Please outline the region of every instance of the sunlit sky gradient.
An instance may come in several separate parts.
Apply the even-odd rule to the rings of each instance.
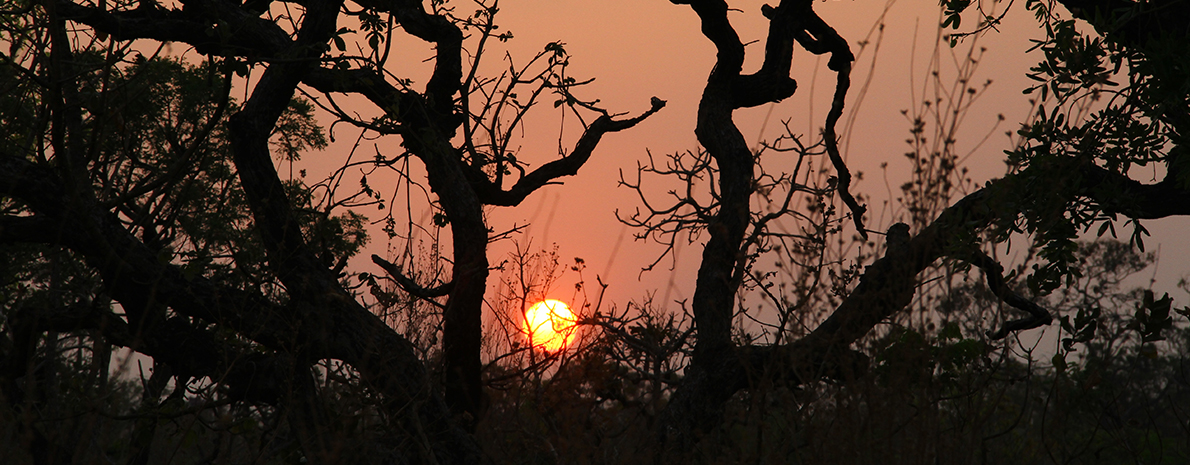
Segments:
[[[615,220],[614,210],[631,211],[641,205],[633,191],[616,186],[622,169],[630,177],[649,150],[656,156],[697,148],[693,133],[697,103],[714,59],[713,46],[700,33],[697,17],[689,7],[674,5],[666,0],[503,0],[497,22],[515,38],[487,52],[484,69],[493,72],[506,65],[503,46],[518,63],[525,61],[551,41],[562,41],[573,57],[568,71],[579,79],[593,77],[596,81],[576,92],[582,99],[600,99],[602,107],[614,113],[638,114],[647,109],[652,95],[668,101],[667,107],[635,128],[606,136],[580,175],[537,191],[521,207],[491,209],[488,224],[498,232],[526,222],[531,226],[515,240],[540,249],[556,245],[563,260],[581,256],[588,263],[584,276],[592,288],[597,274],[609,287],[605,303],[620,306],[655,291],[658,303],[691,298],[701,245],[679,249],[676,261],[665,261],[655,272],[640,273],[662,250],[654,244],[632,240],[632,231]],[[850,125],[842,128],[842,149],[853,172],[864,173],[852,190],[869,195],[869,227],[880,231],[899,219],[882,205],[909,177],[909,165],[904,156],[910,123],[900,112],[922,99],[922,88],[937,33],[939,6],[935,0],[833,0],[815,2],[814,9],[850,43],[857,57],[844,123],[858,110]],[[1005,133],[1029,115],[1030,105],[1021,90],[1030,84],[1024,73],[1037,61],[1037,53],[1026,55],[1030,38],[1041,36],[1037,24],[1022,5],[1016,5],[999,30],[980,37],[975,47],[986,47],[975,81],[994,80],[964,121],[957,145],[960,152],[973,151],[965,163],[978,183],[1004,174],[1003,151],[1012,145]],[[750,140],[772,139],[782,133],[781,121],[790,119],[790,127],[809,137],[817,135],[829,105],[834,80],[823,60],[797,47],[794,59],[794,77],[800,85],[795,96],[781,103],[737,111],[737,123]],[[535,167],[557,156],[559,114],[546,101],[528,122],[518,157]],[[759,67],[765,31],[759,0],[731,1],[733,23],[748,46],[747,72]],[[415,88],[424,85],[430,69],[423,62],[433,51],[415,39],[405,38],[395,42],[390,73],[413,77]],[[336,131],[337,142],[326,152],[306,158],[311,171],[338,164],[358,135],[342,125]],[[373,252],[385,256],[386,241],[377,227],[368,250],[353,262],[355,269],[376,272],[367,257]],[[1174,236],[1190,222],[1175,218],[1149,226],[1155,235],[1149,246],[1155,250],[1163,235]],[[1171,260],[1160,264],[1159,293],[1172,290],[1184,267]],[[548,297],[576,304],[571,271]],[[498,264],[512,248],[508,241],[491,246],[490,261]],[[943,74],[953,69],[950,49],[942,48]],[[380,140],[378,149],[396,153],[396,140]],[[874,73],[861,104],[856,102],[861,86]],[[358,102],[360,114],[376,114],[367,102]],[[972,43],[970,38],[954,51],[960,57]],[[573,146],[575,132],[562,145]],[[1184,300],[1184,293],[1171,292],[1175,299]],[[1007,119],[996,127],[999,113]],[[375,219],[375,209],[362,212]],[[888,161],[887,174],[879,167]],[[975,148],[990,131],[992,136]],[[494,272],[493,287],[501,275]],[[369,177],[374,186],[382,179]],[[659,195],[667,186],[657,185]]]

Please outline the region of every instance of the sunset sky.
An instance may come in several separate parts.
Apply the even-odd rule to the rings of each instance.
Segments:
[[[701,247],[697,244],[679,249],[676,262],[665,261],[654,271],[640,275],[640,269],[653,261],[662,250],[656,244],[632,240],[632,231],[617,221],[613,211],[630,212],[641,205],[632,190],[616,187],[621,170],[634,177],[636,164],[647,159],[647,150],[657,157],[698,147],[693,133],[697,102],[714,59],[714,48],[700,33],[697,18],[688,6],[673,5],[668,0],[588,1],[569,0],[503,1],[497,22],[515,35],[505,46],[516,62],[524,62],[550,41],[562,41],[572,56],[569,72],[578,79],[595,78],[595,82],[576,92],[582,99],[600,99],[602,107],[614,113],[638,114],[648,109],[650,96],[669,101],[665,109],[631,130],[607,135],[579,175],[537,191],[521,207],[492,209],[488,224],[498,232],[526,222],[532,226],[515,240],[540,249],[557,244],[561,259],[583,258],[588,266],[584,276],[592,286],[597,275],[610,286],[605,302],[621,306],[654,290],[660,303],[690,298]],[[852,190],[870,196],[868,226],[878,231],[901,219],[883,205],[909,177],[909,165],[903,155],[910,125],[901,112],[920,101],[939,22],[939,6],[935,0],[832,0],[815,2],[814,9],[850,43],[857,59],[847,111],[841,123],[842,150],[853,172],[864,173]],[[1021,90],[1029,84],[1024,72],[1037,61],[1037,53],[1026,55],[1030,38],[1041,34],[1024,4],[1016,5],[999,31],[980,36],[974,47],[986,47],[974,81],[994,80],[966,118],[957,144],[961,152],[974,151],[964,162],[978,184],[1004,173],[1003,151],[1011,146],[1006,133],[1027,117],[1031,107]],[[800,85],[796,94],[784,102],[736,112],[738,125],[749,140],[769,140],[781,134],[781,120],[791,120],[790,127],[809,138],[816,136],[828,108],[834,80],[821,59],[796,47],[793,75]],[[537,166],[557,156],[559,113],[546,100],[527,123],[518,158]],[[765,31],[759,0],[729,2],[737,11],[731,20],[748,46],[747,72],[759,66]],[[395,42],[391,73],[413,77],[415,86],[424,85],[429,69],[421,62],[433,52],[423,43],[406,38]],[[340,127],[329,151],[306,158],[311,167],[338,163],[359,134]],[[384,236],[376,228],[370,248],[353,262],[356,269],[377,271],[367,258],[370,253],[386,254]],[[1155,251],[1162,235],[1175,236],[1187,220],[1167,219],[1149,227],[1155,236],[1149,246]],[[1171,258],[1160,264],[1159,292],[1172,290],[1181,273]],[[573,297],[574,273],[568,272],[549,297],[577,304]],[[485,58],[485,71],[494,72],[507,65],[501,48],[493,48]],[[491,246],[490,261],[498,264],[513,247],[507,241]],[[941,49],[943,77],[954,68],[950,48]],[[380,140],[379,150],[396,151],[394,140]],[[862,102],[856,101],[867,77],[874,74]],[[970,38],[952,52],[961,57],[973,42]],[[357,111],[367,115],[375,111],[362,101]],[[975,145],[991,131],[991,137],[976,150]],[[858,112],[849,126],[843,127],[853,110]],[[887,176],[880,168],[881,162],[888,162]],[[496,271],[490,284],[494,286],[501,275]],[[667,187],[657,182],[658,197]],[[562,145],[572,147],[574,133]],[[375,209],[362,212],[376,218]],[[999,113],[1006,119],[996,126]]]

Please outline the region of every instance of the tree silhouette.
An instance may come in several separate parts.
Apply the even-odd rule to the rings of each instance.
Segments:
[[[890,395],[858,401],[900,415],[922,385],[933,398],[964,391],[975,407],[956,413],[1013,423],[994,396],[1029,397],[1011,383],[1032,375],[1016,358],[999,362],[1009,382],[978,370],[994,341],[1059,320],[1065,348],[1089,346],[1087,366],[1113,370],[1112,354],[1150,364],[1155,372],[1176,375],[1185,357],[1149,358],[1148,346],[1172,332],[1185,344],[1174,323],[1172,300],[1149,292],[1116,298],[1114,287],[1079,281],[1088,259],[1102,272],[1145,259],[1077,243],[1080,232],[1115,233],[1119,223],[1133,228],[1129,244],[1143,250],[1144,220],[1190,214],[1184,140],[1190,124],[1187,7],[1180,2],[1027,1],[1041,25],[1044,60],[1031,71],[1038,112],[1019,131],[1008,174],[949,204],[949,187],[920,191],[909,201],[913,224],[894,223],[883,232],[883,254],[865,267],[841,267],[827,298],[819,281],[788,291],[773,287],[758,258],[775,252],[809,276],[821,274],[828,239],[851,229],[866,243],[865,208],[855,196],[836,141],[854,59],[847,41],[817,15],[811,0],[785,0],[759,10],[769,23],[760,70],[744,75],[745,50],[723,0],[670,0],[693,11],[718,54],[700,101],[695,132],[701,148],[643,168],[642,173],[675,175],[690,188],[670,205],[622,218],[672,248],[678,234],[707,234],[688,321],[648,301],[579,322],[601,330],[547,379],[544,367],[491,363],[486,396],[481,312],[491,269],[485,206],[517,206],[537,189],[578,172],[607,134],[632,128],[665,106],[658,98],[634,117],[614,114],[574,94],[585,82],[568,75],[569,56],[559,42],[493,78],[478,73],[488,43],[510,39],[496,27],[497,2],[479,1],[473,13],[442,0],[250,2],[191,0],[167,7],[152,1],[84,2],[17,1],[0,14],[5,51],[0,72],[0,211],[4,313],[0,322],[0,420],[7,443],[36,463],[111,460],[151,464],[161,436],[204,437],[236,444],[194,460],[414,463],[477,463],[498,457],[515,461],[527,435],[508,440],[480,429],[490,399],[498,419],[529,418],[538,434],[570,432],[600,448],[608,427],[636,452],[605,461],[676,460],[695,457],[740,394],[777,397],[830,380],[840,407],[809,406],[802,411],[847,414],[851,385]],[[395,167],[412,187],[411,158],[423,166],[434,227],[450,229],[449,274],[440,275],[372,256],[388,276],[353,273],[345,265],[365,242],[364,218],[342,208],[386,203],[370,183],[347,195],[334,194],[350,160],[326,182],[313,185],[280,175],[277,167],[327,143],[313,117],[315,104],[363,133],[400,139],[398,154],[379,154],[368,166]],[[796,48],[826,56],[837,81],[819,142],[806,144],[792,133],[753,151],[734,124],[733,111],[786,99],[798,89],[790,74]],[[943,260],[946,280],[978,267],[986,283],[928,297],[950,311],[971,313],[1000,302],[1024,316],[993,324],[971,317],[938,327],[879,330],[925,294],[920,278]],[[555,160],[530,169],[510,146],[527,111],[548,98],[582,122],[581,136]],[[1111,413],[1126,424],[1144,409],[1168,435],[1185,425],[1151,410],[1154,397],[1093,391],[1094,370],[1066,366],[1063,352],[1053,359],[1052,393],[1132,408]],[[442,343],[439,361],[363,305],[358,282],[377,288],[376,298],[419,302],[438,309],[443,324],[420,327]],[[743,288],[784,307],[773,344],[757,344],[738,328]],[[432,74],[422,87],[389,71],[390,49],[396,33],[433,45]],[[771,173],[761,161],[764,151],[794,152],[800,168],[817,156],[829,159],[833,177],[814,180],[805,172]],[[1032,269],[1005,270],[991,252],[1014,233],[1028,236],[1037,254]],[[120,349],[150,356],[153,368],[136,383],[109,378],[109,365]],[[1157,385],[1168,399],[1185,398],[1185,384],[1138,377],[1124,383],[1134,391]],[[956,166],[944,153],[917,174],[943,186]],[[1092,289],[1080,309],[1043,300],[1047,292]],[[814,328],[790,329],[794,309],[814,304],[823,315]],[[365,119],[339,105],[337,94],[363,97],[379,115]],[[959,29],[973,2],[946,1],[944,26]],[[85,429],[112,446],[60,447]],[[1098,299],[1107,295],[1134,314],[1106,319]],[[179,43],[202,56],[183,60],[149,50]],[[777,231],[774,224],[791,215],[807,221],[798,234]],[[1147,185],[1129,170],[1152,165],[1165,177]],[[974,31],[990,34],[1000,19],[982,14]],[[1058,5],[1096,29],[1092,35],[1055,9]],[[236,81],[249,88],[242,103],[231,97]],[[1086,412],[1062,404],[1062,414],[1074,420]],[[205,425],[200,434],[186,429],[179,417]],[[1071,427],[1072,442],[1098,432]],[[559,412],[584,418],[559,427]],[[935,405],[928,418],[952,420]],[[1028,420],[1021,435],[1045,426]],[[694,193],[709,178],[708,197]],[[1001,434],[981,426],[972,435]]]
[[[1046,261],[1027,277],[1033,292],[1048,292],[1078,274],[1073,252],[1077,233],[1099,223],[1101,236],[1122,215],[1137,227],[1132,241],[1143,248],[1141,220],[1186,214],[1186,190],[1180,163],[1187,106],[1185,68],[1171,65],[1186,39],[1185,14],[1165,16],[1157,11],[1182,12],[1178,6],[1150,4],[1063,4],[1078,17],[1091,22],[1104,39],[1082,38],[1072,21],[1053,14],[1051,2],[1029,1],[1048,35],[1038,46],[1046,52],[1046,61],[1033,70],[1043,101],[1050,93],[1057,101],[1048,113],[1042,105],[1036,121],[1019,132],[1025,142],[1010,158],[1015,170],[944,209],[911,238],[904,223],[889,228],[885,255],[866,267],[855,286],[819,325],[803,337],[789,343],[760,346],[734,344],[731,338],[738,292],[757,244],[744,238],[766,234],[764,217],[750,221],[757,160],[731,119],[733,110],[788,98],[797,88],[789,73],[794,43],[815,54],[831,53],[829,68],[837,73],[835,97],[823,131],[823,144],[837,171],[836,191],[849,207],[858,233],[867,237],[861,220],[865,211],[848,193],[850,175],[837,156],[835,128],[848,90],[851,55],[845,40],[815,14],[812,1],[784,1],[761,9],[769,24],[762,67],[755,74],[741,74],[745,48],[728,20],[729,6],[724,0],[670,0],[673,4],[688,5],[701,19],[702,32],[716,47],[717,59],[700,102],[696,135],[714,163],[698,164],[699,170],[715,172],[714,203],[691,216],[708,235],[692,305],[697,342],[688,372],[668,406],[661,433],[671,454],[686,454],[699,436],[722,422],[724,404],[737,392],[776,380],[796,385],[827,377],[847,379],[859,375],[870,362],[852,346],[882,322],[904,310],[915,296],[918,275],[942,258],[981,268],[994,295],[1027,315],[988,332],[991,340],[1050,323],[1053,315],[1007,286],[1001,265],[981,250],[986,232],[992,243],[1006,240],[1013,231],[1031,234]],[[1082,95],[1101,91],[1100,84],[1118,96],[1103,111],[1083,122],[1065,114]],[[1128,177],[1129,167],[1151,163],[1163,165],[1167,177],[1157,184],[1144,184]],[[676,208],[652,210],[653,223],[639,221],[645,228],[681,221]],[[943,3],[949,26],[959,27],[961,14],[972,2]],[[1129,85],[1120,86],[1111,79],[1118,74],[1127,74]],[[993,28],[996,18],[981,18],[983,29]],[[690,198],[678,202],[700,207]]]
[[[328,462],[340,452],[322,432],[329,415],[317,393],[315,365],[325,360],[338,360],[357,372],[361,382],[384,400],[377,405],[389,427],[383,453],[406,460],[474,464],[482,455],[466,431],[481,414],[480,313],[489,270],[484,205],[514,206],[540,187],[576,172],[590,158],[602,135],[630,128],[665,105],[657,98],[642,115],[622,119],[572,96],[570,89],[581,84],[563,73],[568,60],[560,44],[552,44],[533,61],[547,63],[537,75],[515,74],[503,82],[476,76],[485,41],[508,38],[494,31],[495,2],[480,5],[477,14],[459,17],[443,2],[356,2],[361,11],[347,10],[342,1],[303,3],[295,16],[264,14],[270,3],[212,0],[165,8],[155,2],[99,4],[69,2],[19,2],[6,13],[6,41],[12,45],[6,69],[11,90],[19,90],[7,109],[23,125],[8,127],[8,149],[0,163],[0,191],[5,197],[4,241],[47,245],[83,260],[101,283],[91,301],[61,315],[80,329],[98,330],[95,336],[153,357],[163,381],[173,372],[179,394],[188,380],[205,377],[227,387],[227,400],[261,402],[283,411],[307,458]],[[445,295],[442,332],[445,402],[411,344],[364,307],[340,277],[347,258],[359,248],[327,245],[350,237],[343,224],[359,229],[359,219],[330,219],[335,203],[303,205],[302,187],[285,184],[273,164],[273,146],[294,158],[311,126],[308,102],[297,120],[287,115],[299,84],[324,93],[357,93],[375,104],[385,115],[369,122],[338,115],[375,133],[398,135],[405,151],[423,163],[440,212],[435,221],[450,225],[453,249],[451,278],[443,283],[420,285],[377,256],[405,290],[426,299]],[[206,57],[208,80],[224,83],[215,95],[174,87],[183,102],[141,112],[136,123],[110,117],[142,95],[121,96],[120,76],[149,84],[168,77],[141,72],[137,65],[159,66],[156,58],[145,60],[129,45],[136,39],[185,44]],[[556,93],[567,108],[595,113],[570,153],[528,172],[505,145],[522,116],[543,92]],[[252,214],[231,219],[264,255],[240,244],[222,244],[231,250],[215,255],[204,243],[225,232],[209,231],[221,220],[203,217],[201,193],[179,190],[179,186],[202,190],[191,178],[209,176],[212,167],[195,162],[223,157],[217,182]],[[386,42],[398,31],[435,45],[434,72],[421,91],[386,72]],[[339,22],[345,18],[357,19],[371,51],[360,55],[346,54]],[[137,141],[153,134],[153,122],[172,110],[183,112],[175,124],[190,132],[161,134],[163,140]],[[232,108],[228,102],[232,78],[252,72],[255,79],[246,100]],[[29,360],[10,359],[8,381],[21,379]],[[207,98],[224,102],[206,114],[187,114]],[[478,31],[475,50],[464,50],[464,29]],[[102,306],[108,298],[120,305],[126,321]],[[514,91],[536,85],[529,100],[518,101]],[[22,386],[9,385],[6,395],[19,402]],[[192,204],[172,210],[169,202],[179,195]],[[469,99],[484,93],[501,97],[476,104]],[[215,272],[229,266],[239,280],[229,280]],[[118,170],[125,179],[107,180],[108,170]],[[175,232],[177,221],[199,230]],[[396,439],[417,430],[415,442]],[[480,131],[488,131],[488,146],[480,144]],[[112,146],[120,138],[131,139],[124,147]]]

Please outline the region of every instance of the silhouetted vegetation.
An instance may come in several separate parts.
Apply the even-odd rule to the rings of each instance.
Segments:
[[[961,63],[950,89],[906,112],[912,177],[876,220],[839,154],[837,138],[855,59],[850,45],[803,0],[759,8],[769,27],[760,71],[743,74],[744,50],[723,0],[673,0],[675,13],[691,8],[718,52],[698,111],[697,148],[650,160],[621,182],[650,203],[620,218],[669,254],[682,241],[705,241],[695,292],[690,301],[603,302],[603,282],[580,281],[582,336],[568,350],[549,352],[525,342],[517,327],[525,311],[566,268],[584,278],[585,263],[519,243],[510,257],[489,257],[488,243],[518,234],[489,227],[484,208],[515,207],[541,187],[579,171],[606,135],[632,128],[666,106],[660,98],[626,118],[576,94],[586,82],[567,73],[570,58],[561,42],[487,77],[480,66],[493,44],[513,39],[496,26],[497,1],[298,2],[13,0],[0,13],[0,293],[0,455],[6,463],[1024,463],[1184,463],[1190,460],[1190,310],[1177,306],[1165,291],[1130,284],[1153,263],[1142,222],[1190,214],[1186,135],[1190,130],[1190,11],[1183,2],[1028,1],[1023,7],[1036,13],[1043,61],[1032,69],[1035,115],[1020,126],[1005,176],[978,187],[971,182],[954,148],[957,126],[984,88],[974,83],[979,55],[975,34],[997,33],[993,4],[942,1],[943,27],[976,26],[938,42]],[[756,147],[745,144],[732,112],[785,99],[799,89],[790,76],[795,49],[828,56],[835,97],[818,136],[786,134]],[[558,158],[534,168],[516,156],[526,114],[545,101],[565,115]],[[323,125],[334,122],[360,131],[351,153],[325,179],[293,167],[301,157],[329,146]],[[405,35],[433,46],[431,78],[419,84],[389,71],[394,35]],[[369,241],[363,207],[379,212],[394,255],[372,257],[374,273],[346,266]],[[391,186],[345,178],[354,169],[399,176]],[[662,177],[684,186],[657,203],[646,186]],[[361,156],[366,138],[386,138],[388,150]],[[999,256],[1008,243],[1029,252],[1011,263]],[[344,108],[340,94],[362,97],[369,109]]]

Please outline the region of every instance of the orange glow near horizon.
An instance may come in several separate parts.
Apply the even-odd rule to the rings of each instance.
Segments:
[[[577,333],[577,318],[566,303],[556,300],[543,300],[532,305],[526,310],[523,330],[533,346],[538,347],[548,352],[553,352],[568,347]]]

